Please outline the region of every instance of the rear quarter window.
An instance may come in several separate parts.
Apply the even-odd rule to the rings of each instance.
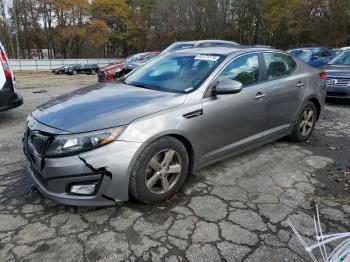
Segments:
[[[263,54],[267,70],[267,80],[272,80],[291,75],[295,70],[297,66],[297,65],[293,57],[290,57],[292,56],[281,53],[265,53]]]

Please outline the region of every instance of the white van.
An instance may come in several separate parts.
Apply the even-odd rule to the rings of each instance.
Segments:
[[[8,59],[5,50],[3,46],[0,41],[0,62],[1,60],[0,67],[0,111],[3,111],[15,108],[23,104],[23,99],[20,95],[15,92],[14,83],[14,77],[8,62]]]

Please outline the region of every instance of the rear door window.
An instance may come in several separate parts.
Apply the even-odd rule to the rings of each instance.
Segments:
[[[315,50],[313,55],[316,57],[320,58],[327,57],[331,56],[331,54],[328,50],[324,49],[317,49],[316,52]]]
[[[267,76],[266,76],[268,80],[272,80],[287,76],[292,74],[296,68],[298,66],[297,65],[294,59],[290,56],[285,54],[279,53],[274,53],[270,52],[268,53],[264,53],[263,56],[265,61],[267,72]]]

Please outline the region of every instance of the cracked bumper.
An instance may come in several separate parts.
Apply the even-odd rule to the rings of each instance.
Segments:
[[[141,143],[118,141],[100,148],[74,156],[58,158],[44,158],[37,161],[28,152],[27,157],[29,163],[25,170],[26,175],[29,176],[39,191],[46,197],[56,202],[67,205],[78,206],[107,206],[115,204],[115,202],[127,201],[129,196],[128,190],[130,173],[134,162],[141,148]],[[79,195],[70,193],[71,186],[75,184],[82,184],[91,182],[96,183],[96,191],[91,195]]]
[[[110,199],[105,198],[102,193],[104,188],[108,185],[110,179],[102,178],[102,175],[98,176],[94,175],[88,175],[72,178],[60,178],[49,180],[44,180],[39,172],[34,171],[30,165],[26,165],[25,174],[30,177],[34,184],[41,194],[50,199],[54,201],[65,205],[78,206],[108,206],[116,203]],[[82,196],[70,194],[65,191],[72,185],[79,182],[83,183],[87,181],[91,181],[92,178],[100,183],[97,191],[94,195],[90,196]]]

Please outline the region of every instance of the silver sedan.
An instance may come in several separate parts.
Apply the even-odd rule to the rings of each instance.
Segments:
[[[36,109],[28,118],[24,140],[24,151],[28,160],[26,172],[41,193],[54,201],[69,205],[84,206],[100,206],[128,200],[130,194],[144,203],[155,203],[169,198],[180,189],[188,175],[195,170],[242,152],[289,135],[294,141],[303,141],[309,138],[322,111],[326,93],[326,74],[305,64],[282,51],[266,48],[236,46],[232,48],[219,47],[186,49],[167,53],[152,60],[117,82],[100,84],[82,89],[50,101]]]

